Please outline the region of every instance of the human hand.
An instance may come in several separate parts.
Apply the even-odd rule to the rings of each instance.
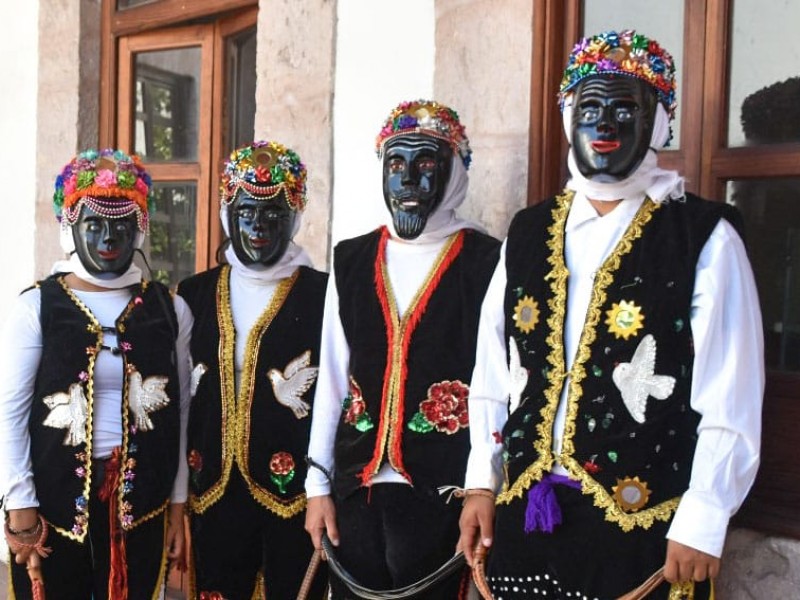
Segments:
[[[170,565],[182,572],[187,570],[184,516],[184,503],[174,503],[169,506],[168,523],[166,542],[167,555]]]
[[[473,567],[475,550],[479,542],[487,549],[492,545],[495,505],[495,501],[490,492],[486,489],[487,495],[473,495],[467,494],[459,519],[460,535],[456,550],[464,552],[465,558],[470,567]]]
[[[326,532],[333,545],[338,546],[339,540],[338,528],[336,522],[336,515],[335,506],[330,495],[314,496],[308,499],[306,511],[305,529],[311,537],[315,549],[321,549],[322,534]]]
[[[10,532],[12,537],[8,539],[9,547],[14,554],[16,563],[21,565],[27,563],[29,566],[32,561],[36,563],[37,569],[40,564],[39,556],[32,545],[36,542],[39,536],[36,532],[38,526],[40,522],[37,507],[8,510],[7,536]],[[21,542],[26,545],[17,545],[13,543],[16,541]],[[31,555],[36,555],[36,559],[30,559]],[[19,534],[11,533],[13,531]]]
[[[703,581],[708,578],[715,579],[718,575],[720,567],[720,559],[711,555],[672,540],[668,540],[666,561],[664,567],[664,578],[671,583],[686,581]]]

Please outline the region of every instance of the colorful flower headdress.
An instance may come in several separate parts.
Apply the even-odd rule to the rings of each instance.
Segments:
[[[431,136],[448,142],[455,154],[460,157],[464,165],[468,170],[472,152],[464,127],[459,120],[458,114],[450,108],[434,101],[422,100],[402,102],[393,110],[385,121],[376,139],[376,151],[378,158],[382,156],[383,148],[388,141],[400,135],[418,133]]]
[[[266,200],[276,197],[283,189],[286,193],[286,200],[290,209],[297,212],[303,211],[307,203],[306,190],[307,171],[299,156],[292,150],[279,143],[271,141],[256,141],[251,144],[234,150],[224,166],[220,188],[222,204],[230,204],[240,189],[257,200]]]
[[[559,98],[562,111],[566,96],[579,82],[588,77],[601,74],[613,74],[638,78],[651,86],[669,115],[670,119],[674,118],[676,106],[676,81],[673,57],[655,41],[632,30],[626,30],[620,32],[610,31],[601,33],[590,38],[583,38],[574,47],[571,53],[560,85]]]
[[[99,214],[108,218],[122,218],[135,213],[139,230],[147,233],[149,209],[153,202],[152,193],[152,182],[138,156],[126,154],[119,150],[109,149],[97,150],[91,149],[80,153],[66,164],[56,179],[53,200],[53,206],[57,219],[70,225],[76,222],[82,206],[86,205]]]

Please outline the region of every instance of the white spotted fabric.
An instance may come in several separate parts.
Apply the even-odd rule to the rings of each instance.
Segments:
[[[546,574],[517,577],[486,577],[495,600],[516,600],[528,598],[549,598],[555,600],[569,599],[574,600],[600,600],[596,597],[587,595],[579,591],[563,590],[558,581]]]

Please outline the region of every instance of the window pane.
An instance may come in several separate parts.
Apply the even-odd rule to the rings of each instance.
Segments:
[[[138,6],[147,4],[151,4],[160,1],[158,0],[117,0],[117,10],[122,10]]]
[[[195,239],[196,197],[196,183],[162,183],[154,182],[155,207],[150,217],[150,233],[146,240],[145,249],[152,271],[152,278],[172,286],[176,285],[180,280],[194,273],[196,249]]]
[[[232,107],[229,118],[229,147],[226,151],[250,142],[254,135],[255,112],[256,106],[255,96],[256,84],[256,28],[255,27],[227,40],[227,62],[228,66],[227,81],[227,106]]]
[[[783,370],[800,371],[800,211],[797,206],[800,195],[800,178],[757,179],[730,181],[727,185],[727,201],[735,206],[742,212],[745,222],[745,237],[759,292],[765,335],[765,356],[767,366]]]
[[[199,88],[201,51],[199,47],[172,50],[136,53],[135,60],[135,152],[148,162],[183,161],[197,160]]]
[[[800,48],[797,43],[797,26],[800,21],[800,2],[765,2],[761,0],[737,0],[733,3],[731,40],[728,145],[732,147],[791,142],[800,142],[800,111],[796,110],[800,102],[800,79],[797,75],[797,66],[800,61]]]
[[[601,2],[584,0],[582,10],[584,27],[582,36],[590,36],[608,30],[634,29],[652,39],[656,40],[673,56],[678,84],[678,107],[675,119],[672,124],[673,136],[668,148],[674,150],[680,148],[681,96],[681,88],[683,67],[684,0],[637,0],[634,9],[630,0],[605,0]]]

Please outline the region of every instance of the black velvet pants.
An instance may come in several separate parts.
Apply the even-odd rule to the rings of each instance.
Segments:
[[[637,528],[625,533],[617,524],[605,521],[604,511],[593,506],[592,498],[566,486],[555,486],[555,490],[562,512],[563,522],[551,533],[524,533],[527,494],[508,505],[497,505],[494,542],[489,557],[487,577],[496,600],[541,598],[551,600],[613,600],[641,584],[665,562],[668,524],[657,521],[647,530]],[[694,600],[707,600],[709,596],[709,583],[695,584]],[[667,600],[671,586],[666,583],[649,596],[647,600]]]
[[[343,567],[363,586],[373,590],[389,590],[407,586],[418,581],[438,569],[454,555],[459,535],[458,524],[461,502],[447,504],[435,491],[419,492],[408,484],[378,483],[369,488],[363,488],[345,499],[336,501],[337,523],[340,534],[340,544],[336,553]],[[454,600],[458,598],[463,575],[458,573],[419,598],[432,600]],[[341,582],[332,580],[333,598],[338,600],[354,598]]]
[[[191,519],[194,589],[199,597],[202,592],[218,592],[227,600],[250,600],[253,596],[260,571],[263,575],[267,599],[272,600],[295,600],[313,552],[311,541],[304,529],[305,513],[300,513],[289,519],[281,518],[259,504],[252,498],[238,469],[234,468],[222,498],[202,514],[193,515]],[[322,600],[326,583],[326,569],[323,563],[319,570],[309,596],[310,600]]]
[[[53,548],[52,554],[41,561],[45,592],[47,600],[110,600],[108,593],[110,561],[109,504],[98,498],[98,491],[103,482],[102,460],[97,462],[93,469],[94,475],[89,505],[89,530],[84,543],[74,541],[50,529],[45,546]],[[167,561],[165,546],[167,511],[163,513],[141,524],[124,534],[127,569],[128,599],[153,598],[156,591],[164,587]],[[16,565],[13,555],[10,560],[11,582],[15,599],[28,600],[32,598],[31,584],[24,565]]]

